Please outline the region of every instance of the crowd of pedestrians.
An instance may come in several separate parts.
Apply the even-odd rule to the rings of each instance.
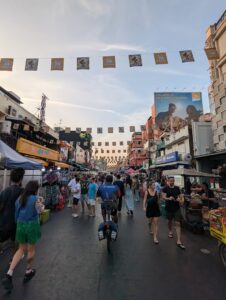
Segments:
[[[168,181],[159,181],[143,177],[117,174],[96,176],[89,175],[77,174],[63,187],[62,191],[69,191],[68,207],[72,208],[72,217],[76,218],[85,213],[87,209],[89,217],[96,217],[96,204],[100,201],[103,220],[106,221],[106,209],[104,205],[104,200],[112,199],[116,200],[112,211],[112,218],[115,224],[118,222],[117,214],[121,214],[124,200],[127,215],[133,217],[135,204],[143,199],[143,206],[148,222],[149,231],[153,238],[155,245],[159,244],[158,236],[159,232],[158,228],[159,226],[158,221],[161,214],[160,209],[160,199],[164,199],[166,204],[166,212],[168,220],[168,237],[173,239],[173,221],[175,221],[177,244],[181,249],[186,249],[181,240],[180,220],[181,222],[180,203],[182,196],[179,187],[175,186],[174,178],[169,178]],[[44,199],[38,195],[39,185],[37,181],[29,181],[23,190],[22,184],[24,173],[24,169],[16,169],[11,172],[11,186],[0,193],[0,238],[5,240],[10,239],[14,242],[15,248],[12,259],[9,264],[9,268],[2,282],[5,289],[10,291],[13,287],[13,276],[14,270],[22,258],[27,254],[27,265],[24,277],[24,283],[28,282],[35,275],[36,271],[33,267],[33,263],[35,254],[35,244],[40,239],[41,235],[39,216],[44,210]]]

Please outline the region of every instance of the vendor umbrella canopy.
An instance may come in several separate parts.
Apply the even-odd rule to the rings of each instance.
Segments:
[[[133,169],[131,168],[127,170],[126,173],[129,174],[133,174],[137,172]]]
[[[0,139],[0,163],[2,167],[9,169],[22,168],[26,170],[41,170],[42,168],[42,164],[35,162],[21,155],[11,148],[6,144],[2,141]]]

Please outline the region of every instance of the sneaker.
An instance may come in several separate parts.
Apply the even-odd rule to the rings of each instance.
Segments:
[[[111,238],[112,240],[116,240],[117,234],[118,233],[112,230],[111,234]]]
[[[4,278],[2,280],[2,284],[5,289],[9,291],[13,289],[12,276],[11,276],[7,274],[6,274]]]
[[[67,207],[70,208],[73,206],[70,204],[68,204]]]
[[[130,213],[133,217],[133,210],[130,210]]]
[[[72,214],[73,218],[77,218],[78,216],[78,214],[73,214],[73,216]]]
[[[32,270],[28,273],[25,273],[24,277],[23,282],[26,283],[32,279],[35,275],[36,274],[36,270],[34,269],[30,269]]]

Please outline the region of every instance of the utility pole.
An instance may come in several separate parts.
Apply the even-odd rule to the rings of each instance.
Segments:
[[[43,127],[45,123],[45,119],[46,105],[46,101],[49,100],[47,96],[43,93],[42,96],[41,104],[40,109],[40,121],[39,123],[40,129],[43,129]]]

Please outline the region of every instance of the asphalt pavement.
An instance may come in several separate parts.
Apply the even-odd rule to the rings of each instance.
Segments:
[[[159,245],[155,245],[148,231],[147,223],[141,203],[136,203],[134,217],[127,216],[125,209],[119,218],[119,235],[117,241],[112,244],[112,253],[108,254],[105,241],[98,242],[97,229],[101,219],[99,205],[96,218],[91,218],[86,215],[82,215],[77,219],[71,218],[71,209],[66,207],[63,211],[51,214],[49,222],[42,226],[42,238],[37,245],[37,253],[35,261],[37,272],[36,276],[25,286],[22,282],[26,260],[21,261],[13,276],[14,289],[11,294],[6,294],[0,285],[0,299],[47,300],[70,300],[74,299],[95,300],[147,300],[197,300],[201,299],[210,300],[226,300],[226,270],[222,265],[218,256],[217,242],[207,235],[195,235],[187,230],[183,229],[183,242],[186,247],[186,251],[179,249],[176,245],[176,240],[168,238],[167,224],[164,218],[160,219]],[[0,257],[0,275],[3,276],[6,270],[9,259],[9,251],[5,251]],[[209,253],[204,255],[199,249],[207,249]]]

